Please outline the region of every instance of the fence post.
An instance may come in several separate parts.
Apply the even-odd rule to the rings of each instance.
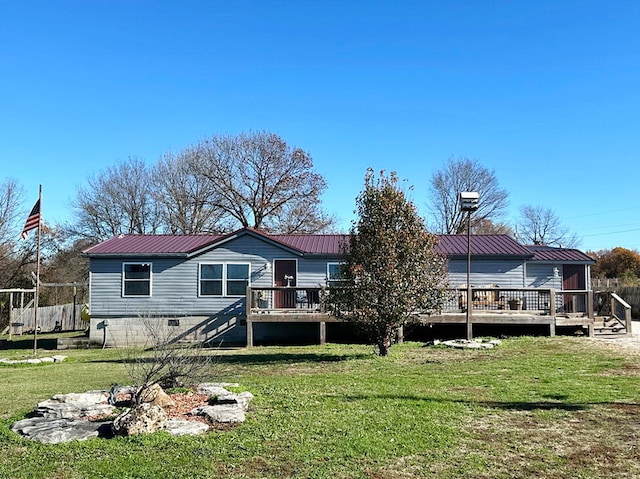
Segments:
[[[13,339],[12,338],[13,320],[13,291],[8,294],[10,295],[9,304],[9,340]]]

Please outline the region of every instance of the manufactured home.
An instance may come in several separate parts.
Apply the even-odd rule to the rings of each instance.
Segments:
[[[337,322],[326,310],[323,300],[327,289],[339,285],[341,252],[349,235],[269,234],[247,228],[225,235],[123,235],[109,239],[84,251],[90,262],[90,341],[108,346],[146,343],[153,327],[163,335],[180,340],[228,345],[304,341],[314,337],[324,343],[327,325]],[[479,235],[471,237],[471,272],[472,301],[467,301],[467,237],[463,235],[441,235],[437,249],[448,257],[449,296],[442,311],[424,312],[420,319],[425,323],[458,323],[469,307],[474,313],[474,323],[548,324],[552,335],[556,324],[590,327],[593,323],[590,298],[589,269],[594,260],[578,250],[522,245],[506,235]]]

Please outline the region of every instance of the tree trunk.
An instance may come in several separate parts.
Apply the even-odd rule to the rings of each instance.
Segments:
[[[392,343],[390,334],[388,334],[384,337],[379,339],[377,344],[378,348],[378,354],[381,356],[387,356]]]

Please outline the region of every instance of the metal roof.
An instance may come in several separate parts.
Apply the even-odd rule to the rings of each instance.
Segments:
[[[261,237],[297,251],[304,254],[318,254],[339,255],[341,251],[340,246],[343,241],[348,240],[348,235],[332,234],[327,235],[311,234],[284,234],[270,235],[251,229],[244,229],[225,235],[122,235],[112,238],[87,249],[83,253],[89,256],[125,256],[136,255],[147,256],[151,255],[174,256],[185,256],[245,234]]]
[[[470,238],[470,247],[472,256],[506,256],[529,257],[534,256],[530,250],[507,235],[472,235]],[[440,235],[436,250],[450,256],[467,255],[467,235]]]
[[[582,262],[580,263],[588,262],[595,263],[594,259],[582,252],[576,249],[554,247],[537,245],[531,245],[526,247],[534,253],[532,260],[537,261],[576,262]]]
[[[186,257],[209,249],[243,235],[250,235],[262,238],[304,255],[329,255],[336,256],[341,254],[343,244],[347,244],[350,235],[342,234],[279,234],[269,235],[253,229],[247,228],[225,235],[122,235],[112,238],[87,249],[83,253],[89,256],[182,256]],[[526,258],[536,261],[562,261],[593,262],[591,258],[578,250],[540,246],[523,246],[507,235],[471,235],[471,256],[502,256]],[[436,250],[448,256],[467,256],[467,235],[439,235]]]
[[[341,244],[348,242],[349,235],[337,234],[328,234],[324,235],[320,234],[277,234],[268,236],[276,241],[308,254],[326,254],[337,255],[341,253]]]
[[[191,252],[200,249],[216,242],[223,236],[220,235],[119,235],[98,244],[83,251],[88,256],[101,255],[186,255]]]

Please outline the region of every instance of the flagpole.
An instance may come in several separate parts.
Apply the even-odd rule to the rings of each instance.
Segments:
[[[36,279],[34,305],[34,336],[33,355],[37,356],[37,344],[38,322],[38,318],[40,283],[40,273],[41,251],[41,235],[42,213],[42,185],[39,185],[39,198],[38,200],[40,207],[37,230],[37,241],[36,264]]]

